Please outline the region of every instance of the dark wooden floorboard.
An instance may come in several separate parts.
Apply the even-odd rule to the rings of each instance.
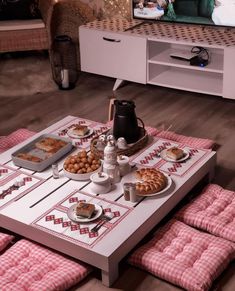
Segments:
[[[68,115],[73,115],[106,123],[108,116],[109,99],[114,96],[120,99],[134,100],[136,104],[136,113],[149,126],[166,128],[172,124],[172,130],[182,134],[213,139],[218,143],[218,164],[213,182],[232,190],[235,190],[235,101],[212,96],[148,85],[127,82],[115,92],[112,91],[115,79],[84,73],[80,73],[76,88],[70,91],[62,91],[58,90],[48,93],[41,93],[30,96],[22,96],[19,89],[19,96],[9,97],[0,93],[0,135],[6,135],[21,127],[25,127],[31,130],[39,131]],[[81,284],[71,290],[137,290],[179,290],[179,289],[144,272],[123,264],[120,278],[111,289],[106,288],[102,285],[98,276],[91,275]],[[216,285],[217,290],[223,290],[230,291],[235,290],[235,265],[231,264]]]

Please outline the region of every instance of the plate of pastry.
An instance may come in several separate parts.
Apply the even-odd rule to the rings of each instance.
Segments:
[[[85,125],[77,125],[71,128],[67,131],[67,135],[72,138],[79,139],[85,138],[89,136],[94,132],[93,128],[91,128]]]
[[[130,173],[127,175],[123,177],[123,181],[126,182],[130,182],[135,184],[136,190],[136,194],[139,196],[145,197],[149,197],[163,194],[164,193],[170,188],[172,184],[172,180],[171,177],[159,170],[154,168],[140,168],[135,171]]]
[[[97,204],[93,204],[84,202],[80,202],[75,204],[74,204],[68,209],[67,214],[69,218],[70,219],[75,222],[78,222],[87,223],[95,220],[101,216],[103,212],[103,210],[101,206]]]
[[[170,147],[172,148],[164,149],[160,154],[161,158],[165,160],[166,161],[176,163],[176,162],[178,163],[184,161],[189,158],[189,152],[187,150],[176,147]]]
[[[162,194],[168,190],[171,187],[172,183],[172,179],[166,174],[154,168],[140,168],[142,169],[138,169],[135,173],[135,177],[137,178],[138,182],[136,182],[136,191],[138,196],[153,196]]]

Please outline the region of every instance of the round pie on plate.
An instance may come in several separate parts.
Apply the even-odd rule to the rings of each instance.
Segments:
[[[137,179],[141,181],[136,183],[136,188],[137,194],[145,195],[150,194],[156,193],[162,191],[167,185],[167,179],[165,175],[163,173],[156,169],[152,168],[144,168],[137,170],[135,174]]]

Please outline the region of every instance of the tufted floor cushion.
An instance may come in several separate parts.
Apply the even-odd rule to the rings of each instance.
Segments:
[[[2,233],[0,231],[0,253],[4,248],[5,250],[5,248],[14,238],[14,236],[8,234]]]
[[[160,131],[155,134],[155,136],[156,136],[174,141],[190,146],[195,148],[212,149],[215,144],[215,143],[213,140],[201,138],[194,137],[181,135],[171,131]]]
[[[158,230],[153,239],[152,239],[146,244],[137,249],[129,258],[129,263],[133,265],[141,268],[165,280],[182,287],[187,290],[208,290],[213,282],[227,266],[234,256],[235,252],[235,245],[231,242],[225,240],[199,231],[179,221],[173,219]]]
[[[0,290],[3,291],[55,291],[66,290],[83,279],[89,272],[90,268],[66,258],[45,248],[26,240],[22,239],[5,252],[0,258]]]
[[[7,136],[1,137],[0,138],[0,153],[1,153],[7,150],[21,142],[34,135],[36,133],[24,128],[22,128],[13,132]]]
[[[195,227],[201,229],[210,233],[235,242],[235,192],[223,189],[221,186],[214,184],[210,184],[203,189],[202,193],[189,204],[182,208],[176,215],[177,218],[187,224]]]

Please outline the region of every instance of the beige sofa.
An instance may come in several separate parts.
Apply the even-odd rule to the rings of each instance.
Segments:
[[[53,12],[54,5],[56,2],[56,0],[39,0],[39,8],[42,18],[42,19],[16,20],[0,20],[0,52],[26,51],[29,50],[41,50],[50,48],[51,40],[51,32],[50,34],[51,26],[51,20]]]

